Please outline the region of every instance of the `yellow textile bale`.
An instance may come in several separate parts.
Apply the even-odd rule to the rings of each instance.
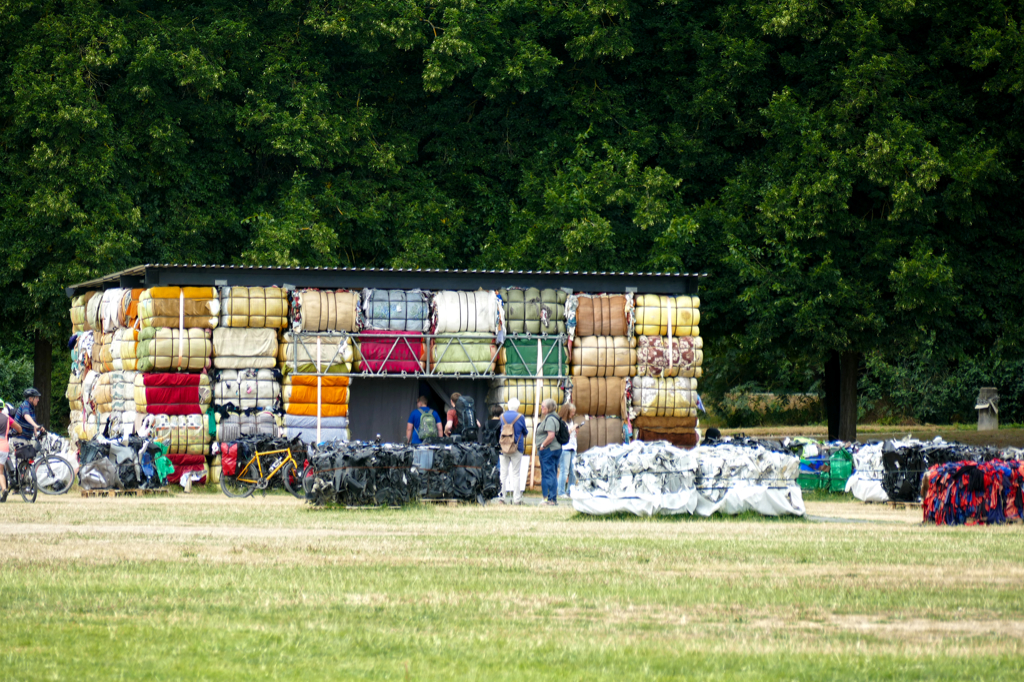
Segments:
[[[179,454],[202,455],[209,454],[210,437],[203,415],[189,415],[177,416],[160,414],[155,416],[151,433],[155,439],[167,445],[169,454]]]
[[[634,333],[639,336],[680,336],[699,336],[700,310],[699,312],[700,299],[696,296],[679,296],[673,297],[662,295],[645,294],[636,296],[635,313],[636,318]]]
[[[270,328],[234,328],[220,327],[212,331],[212,365],[219,369],[271,369],[276,366],[279,349],[278,332]]]
[[[94,343],[92,349],[92,358],[91,367],[97,371],[104,372],[109,372],[113,370],[112,344],[113,334],[101,334],[95,333],[94,338]]]
[[[135,329],[120,329],[113,333],[110,348],[110,352],[112,360],[112,366],[114,370],[133,371],[137,370],[138,365],[137,358],[137,351],[139,331]]]
[[[212,329],[218,327],[220,304],[215,289],[211,287],[154,287],[143,291],[139,298],[138,310],[142,328],[167,328],[183,326],[188,329]]]
[[[635,374],[637,357],[634,338],[625,336],[610,337],[606,336],[590,336],[579,338],[574,342],[570,363],[570,373],[574,376],[599,377],[629,377]]]
[[[351,338],[325,334],[294,334],[288,331],[283,336],[278,348],[278,366],[284,373],[329,373],[333,374],[353,372],[358,359],[358,354]]]
[[[632,406],[638,415],[650,417],[696,417],[696,379],[679,377],[669,378],[638,377],[633,380],[632,397]]]
[[[288,298],[286,290],[275,287],[236,287],[221,287],[221,298],[220,327],[241,328],[263,328],[282,329],[288,327]]]
[[[514,397],[520,401],[519,413],[526,415],[532,415],[537,404],[545,399],[552,398],[558,406],[564,402],[565,392],[557,380],[540,380],[540,388],[537,387],[538,380],[532,379],[495,379],[492,383],[485,400],[486,405],[500,404],[504,409],[509,400]]]

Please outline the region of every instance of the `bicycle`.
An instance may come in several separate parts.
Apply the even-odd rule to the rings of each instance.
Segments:
[[[37,496],[37,490],[31,468],[34,456],[34,449],[27,447],[21,447],[17,452],[11,453],[5,464],[5,469],[8,488],[8,492],[17,490],[26,503],[34,503]],[[29,450],[33,454],[28,454]]]
[[[223,492],[230,497],[242,498],[250,496],[257,488],[264,492],[279,480],[288,492],[298,498],[305,498],[305,491],[303,487],[301,469],[292,454],[290,448],[261,452],[257,451],[233,476],[221,474],[220,483]]]
[[[37,453],[31,468],[37,490],[49,495],[59,495],[67,493],[71,488],[75,478],[75,470],[71,463],[59,454],[66,451],[67,445],[66,440],[54,434],[47,434],[41,440],[37,439]]]

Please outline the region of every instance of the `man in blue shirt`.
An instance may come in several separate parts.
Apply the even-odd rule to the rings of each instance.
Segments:
[[[30,438],[36,431],[45,433],[45,429],[36,422],[34,409],[38,404],[42,394],[36,388],[32,387],[25,390],[24,394],[25,400],[17,409],[12,417],[21,427],[23,437]]]
[[[443,436],[443,426],[439,414],[427,406],[427,397],[419,396],[417,403],[417,408],[413,410],[408,419],[406,441],[414,445],[422,443],[425,437],[433,437],[435,430],[438,438]]]

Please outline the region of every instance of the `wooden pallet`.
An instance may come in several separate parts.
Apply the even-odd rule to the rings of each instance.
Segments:
[[[90,490],[81,490],[82,497],[142,497],[164,495],[170,495],[168,488],[159,488],[155,489],[128,489],[124,490],[116,489]]]
[[[425,498],[418,500],[422,503],[432,504],[438,506],[447,506],[451,507],[458,506],[462,500],[446,498]]]

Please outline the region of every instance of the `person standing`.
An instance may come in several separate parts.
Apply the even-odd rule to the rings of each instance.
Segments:
[[[7,460],[10,454],[10,438],[13,433],[22,434],[22,427],[9,415],[9,409],[5,403],[0,419],[0,502],[5,502],[7,498],[9,490],[6,475],[6,466]]]
[[[407,424],[406,442],[413,445],[420,444],[425,440],[433,438],[436,430],[436,437],[440,439],[443,435],[443,426],[439,414],[434,410],[428,407],[428,402],[426,396],[420,396],[417,401],[417,407],[411,412]]]
[[[559,458],[561,454],[561,446],[557,440],[560,424],[556,410],[556,402],[549,398],[543,401],[541,405],[541,417],[537,430],[538,438],[542,438],[539,448],[541,471],[543,504],[549,506],[557,506],[556,496],[557,492],[557,469]]]
[[[450,399],[450,405],[447,411],[444,432],[444,436],[450,436],[454,433],[460,433],[458,413],[456,409],[456,404],[461,395],[460,393],[456,392],[451,394]]]
[[[558,409],[559,416],[567,425],[569,433],[569,440],[562,448],[558,463],[557,480],[557,493],[558,497],[568,496],[570,486],[575,483],[574,461],[577,449],[576,426],[573,420],[576,414],[576,409],[574,403],[567,403]]]
[[[511,493],[511,504],[521,505],[523,491],[521,485],[521,465],[528,431],[524,416],[518,412],[521,403],[518,399],[513,397],[507,402],[507,410],[499,416],[499,433],[498,440],[500,455],[501,483],[502,497],[499,501],[503,504],[507,504]]]

